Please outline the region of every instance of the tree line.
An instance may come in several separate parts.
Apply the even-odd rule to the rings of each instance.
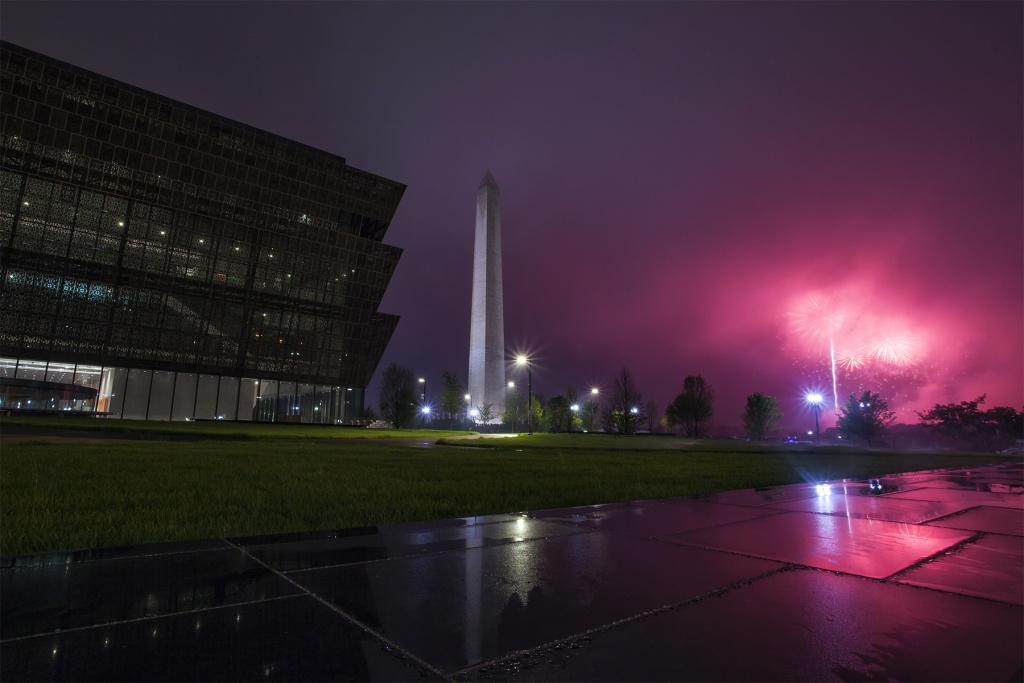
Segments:
[[[715,389],[701,374],[686,376],[680,391],[660,415],[655,401],[645,401],[630,370],[624,367],[614,377],[611,389],[598,395],[589,394],[582,400],[576,386],[568,385],[562,393],[549,399],[535,393],[530,401],[515,387],[510,387],[501,413],[493,404],[470,405],[456,373],[444,370],[436,410],[424,415],[417,391],[417,380],[411,369],[392,363],[384,372],[378,398],[381,418],[398,429],[427,424],[455,429],[476,428],[499,421],[502,427],[513,431],[566,432],[591,432],[598,428],[608,433],[626,435],[660,430],[693,438],[709,437],[715,412]],[[937,405],[919,414],[920,427],[944,446],[987,450],[1013,445],[1024,436],[1024,413],[1010,407],[979,408],[986,398],[985,394],[972,401]],[[850,395],[837,409],[837,428],[843,441],[873,446],[882,442],[896,418],[879,392],[865,391],[858,395]],[[767,440],[777,431],[784,415],[777,398],[757,391],[747,397],[741,418],[746,436],[752,440]]]

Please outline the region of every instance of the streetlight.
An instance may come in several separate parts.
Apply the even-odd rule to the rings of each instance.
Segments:
[[[569,425],[569,432],[572,433],[572,425],[574,421],[578,415],[580,408],[579,404],[573,404],[569,407],[573,414],[570,418]]]
[[[422,384],[421,393],[421,402],[425,407],[426,403],[426,382],[425,378],[419,378],[419,383]]]
[[[519,355],[516,360],[517,364],[522,365],[526,365],[528,372],[528,423],[529,429],[528,434],[532,436],[532,366],[528,357],[524,355]]]
[[[471,420],[470,412],[471,408],[471,394],[467,393],[464,397],[466,404],[467,416],[467,420]]]
[[[815,417],[815,425],[816,441],[820,443],[819,413],[823,398],[822,394],[815,392],[806,394],[806,401],[812,405]]]

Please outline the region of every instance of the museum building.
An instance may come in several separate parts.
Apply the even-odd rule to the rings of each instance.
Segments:
[[[277,421],[359,425],[363,416],[365,391],[399,319],[377,310],[402,252],[382,242],[406,186],[348,166],[345,159],[82,69],[2,41],[0,175],[0,412],[71,412],[132,419]]]

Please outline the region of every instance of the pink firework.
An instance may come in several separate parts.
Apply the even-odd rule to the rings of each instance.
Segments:
[[[809,345],[821,350],[827,343],[831,343],[834,333],[843,323],[845,317],[843,313],[832,308],[831,303],[826,297],[818,294],[811,294],[801,304],[789,313],[794,331]]]
[[[865,349],[872,357],[880,361],[900,366],[909,365],[915,362],[915,356],[918,344],[914,338],[908,335],[898,335],[875,340]]]
[[[845,370],[850,371],[858,370],[864,368],[869,361],[869,357],[863,353],[853,352],[844,350],[837,353],[836,360],[837,366]]]

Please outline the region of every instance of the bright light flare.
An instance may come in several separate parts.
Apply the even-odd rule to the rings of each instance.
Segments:
[[[831,488],[829,484],[818,484],[815,486],[815,490],[818,496],[829,496],[831,493]]]
[[[822,404],[824,400],[823,394],[815,392],[810,393],[806,394],[806,401],[811,404],[817,406]]]

